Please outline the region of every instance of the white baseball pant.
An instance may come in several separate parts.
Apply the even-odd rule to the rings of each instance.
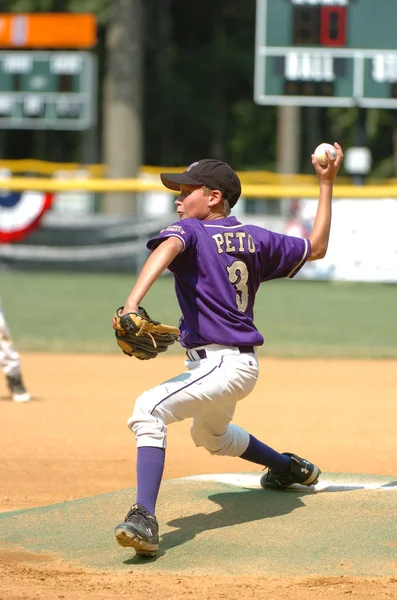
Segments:
[[[237,402],[247,396],[254,389],[258,376],[258,361],[255,353],[240,353],[238,348],[212,344],[200,347],[206,351],[207,358],[201,359],[197,352],[199,348],[188,350],[189,360],[184,361],[188,370],[177,376],[140,395],[136,400],[132,416],[128,421],[128,425],[135,435],[138,448],[148,446],[166,448],[167,426],[175,422],[192,418],[191,435],[196,446],[205,448],[212,454],[240,457],[249,445],[249,434],[241,428],[231,423]]]
[[[20,357],[16,349],[6,322],[5,317],[0,303],[0,366],[6,376],[20,370]]]

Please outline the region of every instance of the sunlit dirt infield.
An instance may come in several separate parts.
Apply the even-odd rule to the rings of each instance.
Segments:
[[[143,391],[184,370],[183,356],[163,356],[153,361],[140,362],[117,354],[108,356],[30,354],[22,356],[25,379],[34,399],[28,404],[16,404],[9,400],[5,383],[0,378],[0,451],[1,457],[0,512],[48,505],[135,486],[135,441],[126,425],[135,397]],[[259,382],[253,393],[238,405],[234,421],[278,450],[295,452],[316,462],[324,472],[375,474],[397,476],[397,445],[395,427],[397,420],[397,361],[341,360],[281,360],[262,357]],[[345,598],[347,593],[359,598],[397,598],[397,558],[396,577],[382,579],[331,577],[269,579],[260,575],[241,578],[168,575],[144,575],[135,565],[129,574],[86,570],[62,563],[59,556],[28,555],[16,547],[0,547],[0,599],[49,599],[65,597],[69,600],[90,598],[103,599],[141,595],[153,598],[181,598],[187,594],[192,598],[271,598],[276,599]],[[188,421],[169,427],[167,458],[164,477],[169,479],[198,474],[213,473],[254,472],[255,466],[239,459],[210,456],[205,450],[196,448],[190,438]]]

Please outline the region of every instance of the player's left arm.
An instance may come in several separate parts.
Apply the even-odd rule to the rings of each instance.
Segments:
[[[169,236],[156,247],[151,254],[144,265],[132,290],[125,303],[122,314],[133,312],[138,312],[138,307],[149,290],[163,272],[183,249],[183,243],[181,239],[175,236]]]

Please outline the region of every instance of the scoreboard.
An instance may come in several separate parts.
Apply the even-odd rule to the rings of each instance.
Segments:
[[[397,0],[257,0],[256,23],[254,97],[256,103],[266,105],[321,106],[357,106],[369,108],[397,108]]]
[[[96,118],[96,77],[95,60],[91,53],[84,51],[37,51],[12,50],[0,52],[0,129],[44,129],[67,130],[85,130],[94,125]]]

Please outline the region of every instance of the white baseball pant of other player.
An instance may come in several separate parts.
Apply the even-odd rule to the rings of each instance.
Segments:
[[[25,388],[21,376],[21,370],[20,357],[12,339],[2,308],[0,300],[0,366],[6,377],[11,394],[13,400],[17,402],[25,402],[31,400],[30,395]]]
[[[0,300],[0,365],[5,375],[7,375],[20,370],[20,358],[12,339],[2,308]]]

